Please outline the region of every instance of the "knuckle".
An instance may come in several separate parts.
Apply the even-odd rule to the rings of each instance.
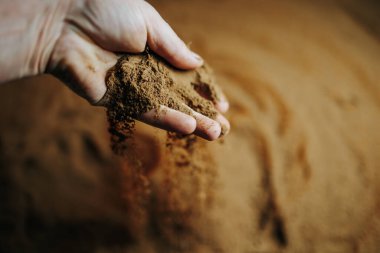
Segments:
[[[133,32],[130,34],[125,35],[122,39],[124,46],[125,50],[132,53],[140,53],[144,51],[145,49],[147,37],[145,32],[145,35],[144,32],[140,30],[140,32],[136,33],[137,32]]]

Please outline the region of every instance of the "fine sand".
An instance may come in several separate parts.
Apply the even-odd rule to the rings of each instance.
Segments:
[[[142,124],[137,124],[133,155],[123,160],[111,152],[105,108],[92,107],[53,78],[45,76],[0,86],[0,182],[0,252],[131,252],[135,253],[182,252],[208,253],[221,252],[235,253],[252,252],[380,252],[380,24],[379,5],[375,1],[358,4],[347,1],[309,3],[305,1],[180,1],[158,0],[151,2],[186,42],[212,66],[218,82],[230,100],[231,108],[227,115],[231,123],[231,131],[222,141],[210,142],[167,137],[166,133]],[[183,155],[187,147],[191,147],[190,157]],[[132,158],[137,155],[141,164],[137,166]]]

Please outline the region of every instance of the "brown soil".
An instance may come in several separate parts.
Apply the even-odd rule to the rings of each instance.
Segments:
[[[380,251],[380,61],[380,26],[378,1],[256,1],[252,0],[220,1],[193,0],[189,1],[153,0],[153,4],[185,41],[213,67],[218,81],[228,97],[231,107],[227,116],[232,125],[232,130],[221,145],[200,140],[193,144],[194,153],[188,158],[199,162],[196,167],[174,167],[175,163],[186,164],[186,160],[170,156],[166,152],[182,153],[182,147],[188,141],[167,139],[166,132],[136,122],[134,143],[146,181],[136,179],[135,167],[129,160],[115,156],[109,147],[108,123],[103,108],[91,107],[52,77],[38,77],[0,86],[0,200],[0,251],[12,253],[23,252],[129,252],[133,253],[190,252],[203,253],[226,252],[263,252],[288,253],[299,252],[376,253]],[[168,150],[171,141],[182,142],[172,150]]]
[[[133,128],[136,120],[143,114],[151,110],[159,110],[162,105],[185,113],[191,115],[193,110],[211,118],[215,118],[217,113],[213,105],[219,98],[219,93],[218,88],[215,84],[210,69],[205,65],[193,71],[182,71],[174,68],[169,65],[162,59],[148,50],[144,54],[136,55],[125,55],[120,57],[116,65],[109,70],[106,82],[107,88],[107,93],[99,103],[107,107],[107,113],[112,141],[112,146],[114,151],[120,154],[126,148],[125,144],[125,140],[133,134]]]
[[[182,71],[169,66],[163,59],[148,51],[143,54],[137,55],[124,55],[120,57],[116,65],[109,70],[106,83],[108,89],[106,94],[99,104],[106,106],[112,148],[115,153],[122,156],[128,163],[128,167],[124,171],[124,201],[128,207],[128,227],[130,231],[140,231],[134,234],[144,233],[140,229],[149,224],[150,214],[158,218],[154,225],[155,229],[162,241],[164,249],[168,245],[177,250],[186,250],[190,245],[198,243],[199,229],[197,224],[201,221],[206,221],[202,213],[213,206],[213,192],[217,171],[214,163],[205,144],[193,135],[184,135],[168,132],[166,137],[165,152],[167,159],[165,166],[162,172],[164,184],[160,186],[160,190],[155,190],[143,157],[137,151],[139,144],[135,142],[134,135],[135,120],[142,114],[151,110],[158,110],[162,105],[192,115],[191,109],[211,118],[215,118],[216,112],[213,105],[219,97],[219,90],[215,84],[210,69],[205,65],[193,71]],[[158,204],[150,207],[150,198],[154,195]],[[178,236],[183,238],[178,242]]]

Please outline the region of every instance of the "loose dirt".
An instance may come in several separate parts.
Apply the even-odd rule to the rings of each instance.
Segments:
[[[217,114],[213,104],[219,99],[220,92],[215,84],[210,68],[205,65],[193,71],[180,71],[166,64],[164,60],[148,51],[143,54],[137,55],[124,55],[120,57],[116,65],[109,70],[106,80],[108,91],[100,103],[106,106],[113,151],[128,161],[128,166],[124,170],[124,199],[128,209],[128,226],[130,231],[140,231],[144,224],[149,224],[149,213],[145,210],[150,210],[156,217],[161,217],[155,225],[161,239],[172,247],[181,250],[188,248],[190,244],[198,243],[199,229],[199,222],[211,223],[203,215],[204,210],[209,208],[213,205],[215,181],[217,177],[217,169],[208,149],[204,142],[194,135],[184,135],[168,132],[165,141],[165,156],[167,157],[162,174],[166,183],[160,187],[160,191],[154,190],[154,183],[150,178],[139,150],[138,143],[134,142],[134,133],[135,121],[142,114],[152,110],[158,110],[162,105],[191,115],[195,111],[214,119]],[[152,197],[156,198],[158,204],[154,206],[149,206]],[[178,235],[186,239],[178,241]]]
[[[165,106],[185,113],[189,115],[193,115],[193,110],[211,118],[215,118],[217,114],[213,104],[219,99],[220,92],[215,84],[210,68],[206,65],[192,71],[183,71],[173,68],[157,55],[148,50],[144,53],[139,55],[124,55],[120,57],[116,65],[109,70],[106,82],[108,90],[105,96],[99,103],[107,107],[107,113],[110,129],[113,150],[120,155],[126,147],[124,142],[127,138],[132,136],[135,122],[141,115],[151,110],[159,110],[160,106]]]

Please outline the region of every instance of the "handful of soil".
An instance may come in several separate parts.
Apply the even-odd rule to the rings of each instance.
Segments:
[[[161,240],[175,249],[183,249],[191,245],[199,244],[199,232],[196,225],[200,222],[206,222],[205,218],[201,218],[205,208],[209,208],[213,203],[213,191],[217,170],[205,142],[200,141],[195,135],[182,135],[168,132],[166,143],[167,157],[163,172],[165,183],[159,187],[162,191],[156,193],[156,204],[151,203],[152,182],[146,171],[140,157],[136,152],[134,143],[128,140],[132,137],[135,120],[141,115],[151,110],[158,110],[162,105],[190,115],[195,111],[211,118],[215,119],[217,112],[212,104],[219,100],[219,91],[213,80],[210,69],[206,66],[190,71],[182,71],[174,68],[167,64],[159,57],[149,52],[138,55],[124,55],[120,57],[116,65],[109,70],[106,81],[107,93],[100,103],[106,106],[111,136],[111,145],[114,152],[124,157],[128,162],[128,168],[124,170],[125,182],[125,198],[128,209],[128,222],[131,231],[143,231],[144,224],[149,224],[149,213],[153,212],[157,218],[155,228],[161,235]],[[179,231],[184,241],[177,241]]]
[[[126,139],[132,136],[135,121],[139,116],[151,110],[158,110],[161,105],[192,115],[192,110],[214,119],[217,114],[213,104],[219,99],[219,91],[212,77],[210,68],[205,65],[195,70],[189,71],[178,70],[172,67],[159,57],[153,53],[146,51],[145,53],[137,55],[124,55],[120,57],[116,65],[108,71],[106,80],[107,90],[106,94],[99,103],[107,107],[107,114],[110,125],[111,141],[113,150],[117,153],[121,154],[126,147],[124,144]]]

